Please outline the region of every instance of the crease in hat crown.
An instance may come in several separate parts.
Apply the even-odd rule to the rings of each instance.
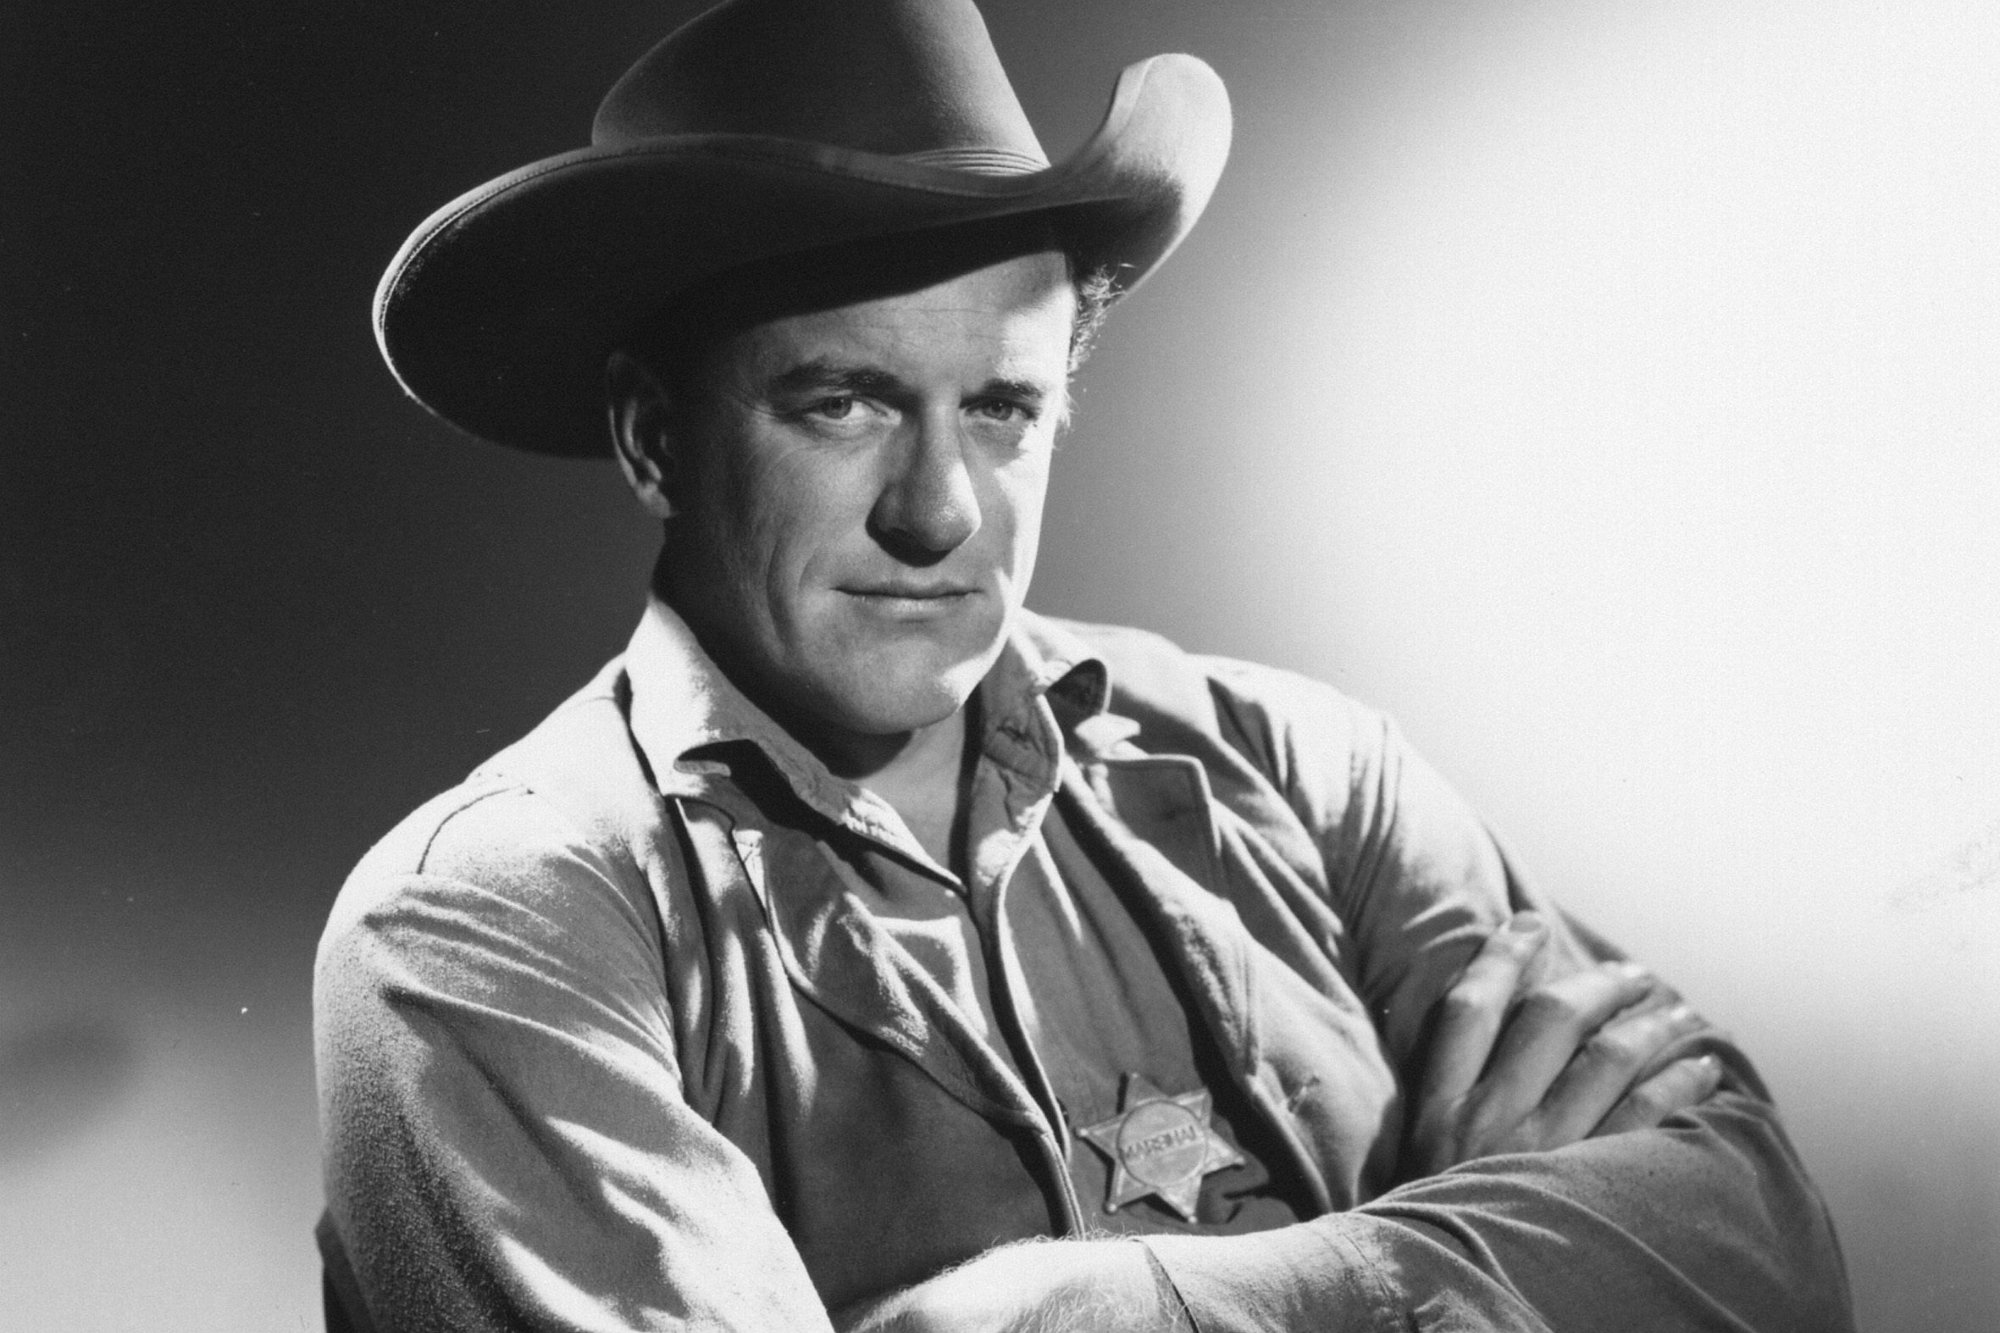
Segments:
[[[886,156],[929,159],[945,164],[1006,162],[1013,171],[1044,169],[1050,164],[1004,72],[983,20],[968,0],[731,0],[683,25],[634,64],[605,97],[592,124],[592,143],[603,147],[689,134],[746,134],[818,143]]]
[[[622,336],[695,284],[742,264],[880,238],[1038,212],[1061,219],[1066,243],[1080,262],[1113,269],[1118,295],[1138,284],[1179,242],[1205,205],[1228,153],[1228,97],[1211,69],[1191,56],[1159,56],[1124,71],[1099,130],[1065,161],[1052,166],[1029,124],[972,0],[728,0],[669,33],[619,79],[597,109],[589,146],[526,165],[464,194],[419,225],[386,271],[376,294],[376,335],[386,361],[408,394],[434,414],[475,436],[541,452],[605,456],[603,361]]]

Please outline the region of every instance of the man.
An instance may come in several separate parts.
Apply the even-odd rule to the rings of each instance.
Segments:
[[[1832,1232],[1747,1064],[1718,1034],[1520,884],[1484,829],[1374,714],[1291,675],[1182,653],[1150,635],[1045,621],[1022,610],[1068,378],[1106,308],[1163,260],[1196,219],[1227,153],[1227,101],[1199,61],[1165,56],[1126,71],[1100,131],[1064,164],[1048,165],[966,0],[733,0],[667,38],[611,91],[588,149],[523,168],[435,214],[391,265],[377,308],[384,353],[413,397],[478,436],[559,453],[611,449],[664,536],[652,600],[627,652],[533,733],[409,818],[356,868],[322,942],[316,999],[329,1200],[330,1322],[395,1329],[1009,1329],[1840,1328],[1851,1323]]]

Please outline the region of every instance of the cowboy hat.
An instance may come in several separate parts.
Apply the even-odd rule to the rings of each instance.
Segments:
[[[972,0],[728,0],[670,34],[621,77],[599,108],[588,147],[537,161],[471,190],[432,215],[406,241],[380,281],[374,306],[378,345],[406,392],[439,417],[478,437],[543,453],[605,455],[604,365],[611,352],[680,293],[747,264],[880,239],[1014,218],[1043,218],[1081,271],[1109,269],[1114,296],[1134,287],[1177,246],[1209,199],[1228,151],[1228,97],[1213,70],[1191,55],[1160,55],[1124,70],[1097,131],[1062,163],[1050,164],[1023,114]]]

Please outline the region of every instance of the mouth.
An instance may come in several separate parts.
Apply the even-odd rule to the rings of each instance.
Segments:
[[[976,595],[978,590],[969,586],[947,583],[922,583],[895,580],[845,586],[838,589],[870,611],[896,619],[927,619],[949,614]]]

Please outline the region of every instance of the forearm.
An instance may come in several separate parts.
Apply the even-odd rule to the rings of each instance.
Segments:
[[[1727,1092],[1658,1129],[1593,1139],[1553,1152],[1486,1158],[1401,1187],[1359,1208],[1261,1236],[1228,1238],[1164,1237],[1149,1239],[1204,1333],[1281,1329],[1394,1329],[1557,1330],[1726,1328],[1771,1333],[1832,1333],[1853,1327],[1839,1253],[1823,1209],[1765,1103]]]
[[[1125,1239],[1073,1239],[1032,1242],[1002,1247],[918,1285],[835,1315],[840,1333],[1192,1333],[1193,1328],[1163,1270],[1142,1246]]]
[[[1657,1053],[1668,1060],[1709,1050],[1723,1059],[1725,1091],[1652,1127],[1549,1149],[1483,1156],[1443,1172],[1417,1154],[1404,1160],[1431,1173],[1348,1209],[1260,1236],[1149,1239],[1204,1333],[1298,1328],[1562,1330],[1727,1328],[1822,1333],[1851,1327],[1839,1254],[1822,1206],[1742,1057],[1717,1036],[1678,1024]],[[1522,879],[1473,812],[1379,715],[1332,694],[1255,668],[1218,668],[1240,750],[1270,776],[1317,847],[1335,930],[1331,952],[1369,1015],[1405,1098],[1400,1115],[1385,1109],[1384,1133],[1402,1135],[1405,1118],[1420,1120],[1440,1001],[1509,916],[1530,909],[1550,927],[1528,989],[1551,989],[1619,954],[1566,917]],[[1560,1098],[1570,1086],[1572,1040],[1556,1042],[1565,1066],[1544,1096]],[[1487,1155],[1499,1151],[1476,1132],[1447,1141],[1446,1164],[1468,1143]],[[1493,1065],[1482,1049],[1472,1068],[1478,1082]]]

